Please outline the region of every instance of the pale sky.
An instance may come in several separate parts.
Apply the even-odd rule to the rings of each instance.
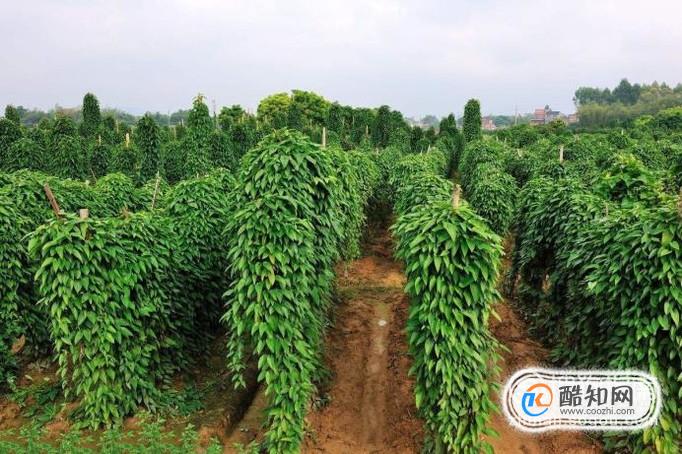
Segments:
[[[625,76],[632,82],[665,81],[672,85],[682,82],[682,0],[584,0],[550,1],[476,0],[368,1],[343,0],[319,1],[287,0],[32,0],[0,0],[0,107],[8,103],[41,108],[79,105],[85,92],[95,92],[103,106],[116,107],[138,114],[148,110],[165,112],[187,107],[199,91],[221,106],[238,103],[253,110],[262,96],[295,88],[315,91],[334,101],[359,106],[389,105],[409,116],[460,113],[468,97],[480,98],[483,114],[525,112],[546,104],[567,113],[575,110],[571,99],[577,86],[614,86]]]

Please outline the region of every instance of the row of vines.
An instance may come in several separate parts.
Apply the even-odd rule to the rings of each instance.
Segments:
[[[185,181],[171,189],[136,189],[128,177],[113,174],[99,180],[95,186],[23,172],[13,174],[0,194],[0,200],[16,221],[3,226],[2,245],[3,255],[12,266],[3,268],[2,340],[5,347],[22,335],[33,356],[54,352],[67,398],[80,401],[81,418],[86,426],[112,425],[141,405],[154,409],[158,384],[169,380],[173,373],[191,364],[194,352],[200,351],[207,341],[205,334],[217,323],[222,310],[222,291],[227,287],[221,272],[224,259],[214,253],[223,242],[225,218],[230,214],[230,196],[235,178],[223,171],[215,171],[203,177]],[[57,214],[50,210],[43,192],[46,180],[62,209]],[[84,217],[73,214],[77,208],[90,207],[92,216]]]
[[[415,378],[415,402],[427,427],[426,449],[430,452],[478,452],[492,449],[481,437],[495,434],[486,424],[495,407],[490,397],[495,385],[490,379],[496,372],[496,342],[488,330],[488,319],[492,311],[492,305],[498,298],[496,284],[502,251],[501,240],[472,209],[469,203],[463,200],[459,185],[455,186],[448,178],[453,164],[462,154],[461,148],[445,141],[425,153],[400,157],[389,172],[389,183],[396,220],[392,230],[397,240],[396,256],[404,262],[407,281],[406,291],[411,300],[407,327],[408,343],[413,362],[411,372]]]
[[[295,452],[303,439],[305,412],[324,371],[321,355],[323,337],[333,296],[334,264],[340,259],[353,259],[360,255],[360,242],[366,220],[365,210],[382,178],[373,153],[321,147],[296,130],[277,130],[244,156],[236,173],[221,169],[169,186],[160,176],[143,186],[136,186],[131,177],[112,173],[93,182],[72,180],[24,170],[4,175],[0,200],[10,222],[3,224],[0,250],[10,266],[3,268],[3,331],[2,372],[8,377],[17,369],[8,347],[20,337],[26,338],[24,355],[37,356],[54,353],[66,400],[79,402],[76,417],[81,427],[117,426],[123,418],[140,408],[157,409],[161,390],[178,373],[190,367],[216,333],[227,332],[228,365],[237,388],[245,386],[244,368],[255,362],[269,401],[265,446],[269,452]],[[46,187],[60,206],[59,210],[47,204]],[[76,213],[88,207],[88,215]]]
[[[679,193],[682,157],[682,131],[635,128],[590,134],[573,134],[561,128],[543,136],[519,127],[471,145],[470,150],[476,150],[476,167],[463,161],[462,176],[473,199],[481,180],[481,173],[499,172],[494,184],[513,208],[510,224],[504,207],[489,210],[487,204],[479,205],[480,213],[502,234],[508,225],[514,233],[512,267],[507,278],[507,291],[514,296],[534,335],[551,347],[551,359],[560,367],[646,370],[658,378],[663,390],[663,409],[657,425],[643,431],[631,433],[608,433],[603,436],[604,448],[610,451],[655,452],[678,452],[682,431],[682,370],[680,318],[682,311],[682,197]]]
[[[305,418],[311,398],[324,370],[321,354],[324,330],[327,326],[334,281],[334,264],[341,257],[349,259],[358,256],[360,239],[364,225],[364,210],[377,182],[378,170],[372,161],[361,156],[352,159],[342,150],[322,148],[299,133],[282,130],[272,134],[243,158],[234,199],[239,208],[228,224],[227,254],[231,284],[225,295],[227,310],[223,317],[228,330],[229,367],[233,372],[236,385],[242,386],[247,356],[254,355],[257,359],[260,381],[264,383],[269,402],[265,446],[269,453],[295,452],[303,439]]]

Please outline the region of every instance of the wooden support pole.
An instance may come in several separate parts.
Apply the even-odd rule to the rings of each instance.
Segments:
[[[563,163],[564,159],[564,145],[560,145],[559,152],[559,162],[562,163]]]
[[[454,209],[457,209],[460,205],[461,190],[461,186],[458,184],[456,184],[453,191],[452,198],[452,205]]]
[[[59,205],[50,188],[48,183],[44,183],[44,191],[55,215],[58,219],[61,218],[61,213]]]
[[[156,181],[155,186],[155,188],[151,205],[151,209],[153,210],[155,205],[155,203],[157,196],[159,187],[160,179],[160,175],[158,171],[157,173]]]
[[[322,148],[326,148],[327,136],[327,131],[326,127],[323,127],[322,132]]]
[[[101,145],[102,143],[101,135],[98,135],[98,145]]]
[[[125,144],[126,148],[129,148],[130,144],[130,134],[127,132],[126,131],[125,138]]]

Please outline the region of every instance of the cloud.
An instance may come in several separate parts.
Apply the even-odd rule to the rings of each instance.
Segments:
[[[681,82],[682,5],[677,0],[573,2],[483,0],[478,2],[429,0],[420,2],[379,0],[375,1],[177,0],[160,1],[38,0],[30,3],[12,2],[4,6],[0,24],[5,41],[0,60],[0,104],[11,103],[47,108],[55,104],[78,105],[86,90],[96,93],[104,105],[126,108],[138,113],[147,110],[166,111],[188,106],[196,92],[202,92],[219,105],[239,103],[254,109],[259,99],[272,92],[298,88],[314,90],[345,103],[360,105],[390,104],[410,115],[457,113],[469,97],[480,97],[484,112],[513,112],[516,105],[522,112],[547,103],[564,111],[572,110],[572,92],[580,85],[614,86],[622,76],[634,81],[664,80],[673,84]]]

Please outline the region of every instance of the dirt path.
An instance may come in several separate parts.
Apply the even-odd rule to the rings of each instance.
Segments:
[[[403,291],[405,280],[400,264],[393,260],[392,240],[384,229],[369,234],[373,239],[364,258],[337,267],[338,284],[341,301],[336,310],[334,324],[327,336],[327,362],[332,374],[328,391],[321,396],[329,402],[318,410],[312,410],[307,419],[309,432],[302,448],[304,454],[420,453],[423,439],[422,422],[417,418],[414,403],[412,380],[408,377],[410,363],[404,330],[407,318],[408,300]],[[573,432],[557,432],[540,435],[532,435],[515,430],[501,414],[494,414],[489,423],[501,436],[489,439],[497,454],[557,454],[561,453],[584,454],[601,452],[600,446],[586,435]],[[545,364],[548,352],[529,337],[523,322],[512,309],[509,301],[503,300],[495,308],[502,320],[491,319],[491,332],[510,352],[501,352],[501,382],[520,368]],[[235,453],[232,443],[248,443],[262,433],[260,423],[265,401],[261,392],[226,445],[225,452]]]
[[[519,431],[510,425],[502,413],[493,415],[489,425],[500,434],[499,438],[488,438],[497,454],[561,454],[567,453],[576,454],[598,453],[603,452],[599,444],[585,434],[578,432],[550,432],[543,434],[531,434]],[[501,357],[499,365],[501,369],[500,381],[503,383],[518,369],[535,366],[547,366],[548,352],[538,343],[531,339],[521,318],[516,314],[508,300],[505,299],[494,307],[501,320],[491,317],[490,329],[492,333],[509,351],[500,351]],[[505,247],[507,254],[501,276],[505,276],[509,265],[509,247]],[[499,403],[499,397],[495,396],[495,401]]]
[[[337,311],[335,325],[328,335],[327,344],[328,363],[333,375],[328,393],[329,403],[318,411],[313,411],[308,418],[309,434],[303,446],[303,453],[418,453],[423,437],[421,421],[417,418],[411,381],[408,377],[409,361],[405,336],[403,330],[406,323],[408,302],[403,292],[404,278],[399,264],[392,259],[392,246],[386,231],[375,234],[367,256],[338,269],[339,291],[343,301]]]

